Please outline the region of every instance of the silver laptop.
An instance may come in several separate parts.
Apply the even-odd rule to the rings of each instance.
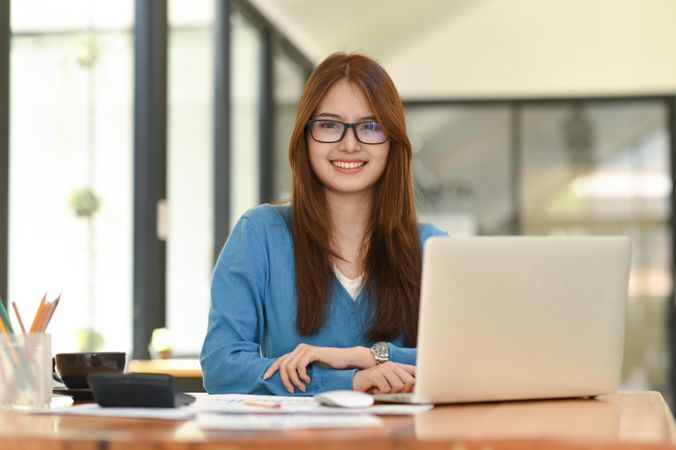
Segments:
[[[379,400],[421,403],[444,403],[591,396],[615,392],[619,387],[623,353],[625,318],[631,247],[628,237],[479,237],[475,238],[430,238],[426,244],[423,263],[416,380],[413,394],[375,396]]]

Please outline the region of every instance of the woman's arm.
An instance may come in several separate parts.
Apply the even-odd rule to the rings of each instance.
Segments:
[[[214,269],[211,292],[211,303],[208,329],[200,357],[202,366],[205,387],[209,393],[236,393],[278,394],[287,395],[295,391],[310,394],[332,389],[351,389],[355,371],[351,363],[334,365],[310,364],[306,372],[309,382],[302,385],[305,390],[288,388],[288,378],[284,379],[278,370],[270,376],[263,377],[267,369],[280,358],[266,358],[261,355],[260,345],[267,333],[264,312],[266,291],[269,275],[269,252],[265,233],[257,218],[244,215],[231,233]],[[289,321],[294,319],[290,310]]]
[[[367,392],[375,394],[383,394],[405,392],[411,392],[415,384],[415,366],[411,365],[397,363],[389,361],[368,369],[356,371],[353,381],[353,389],[358,391]]]
[[[237,392],[242,393],[283,394],[287,392],[279,379],[263,380],[262,375],[273,360],[261,356],[260,347],[265,331],[263,310],[265,290],[268,274],[268,260],[267,243],[257,235],[254,225],[245,215],[240,220],[230,235],[219,258],[213,273],[208,329],[201,353],[201,359],[205,389],[211,393]]]
[[[405,364],[412,365],[416,365],[417,353],[417,348],[400,347],[390,343],[390,361]]]
[[[307,392],[307,385],[313,381],[308,371],[314,369],[315,372],[320,372],[326,380],[337,377],[341,377],[340,372],[354,374],[354,370],[344,370],[348,369],[365,369],[375,366],[375,361],[369,349],[362,347],[341,348],[316,346],[303,343],[297,346],[293,351],[277,358],[268,368],[263,375],[264,381],[277,374],[282,383],[289,393],[293,393],[296,388],[303,392]],[[349,389],[353,386],[351,376],[350,379],[335,380],[331,383],[334,389],[340,388]]]
[[[359,346],[347,348],[325,347],[304,344],[300,344],[291,352],[279,357],[268,367],[263,376],[264,381],[277,374],[285,389],[292,394],[296,388],[303,392],[307,392],[307,384],[313,382],[309,372],[313,367],[316,371],[324,369],[325,376],[329,377],[331,373],[325,369],[357,369],[362,370],[374,368],[377,364],[370,348]],[[417,352],[415,348],[398,347],[390,343],[390,361],[409,366],[415,366]]]

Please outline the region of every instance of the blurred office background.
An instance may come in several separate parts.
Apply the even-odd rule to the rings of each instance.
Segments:
[[[54,352],[92,348],[129,351],[135,358],[146,358],[151,331],[162,326],[172,330],[174,356],[196,357],[206,330],[211,266],[229,231],[243,211],[261,202],[289,197],[288,143],[299,93],[312,66],[334,50],[362,51],[378,59],[391,74],[405,103],[408,128],[414,146],[419,215],[456,235],[535,234],[622,234],[632,237],[633,249],[623,376],[625,388],[658,389],[670,398],[676,383],[670,368],[676,354],[674,342],[672,179],[676,128],[676,3],[672,0],[345,0],[338,2],[295,0],[0,0],[0,297],[14,301],[31,318],[43,293],[64,296],[51,325]]]

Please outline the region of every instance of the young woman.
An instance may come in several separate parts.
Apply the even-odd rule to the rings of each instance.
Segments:
[[[351,389],[376,393],[409,392],[414,385],[422,245],[429,236],[445,234],[431,225],[417,224],[411,171],[412,149],[406,133],[403,108],[394,84],[381,66],[363,55],[338,53],[330,55],[311,73],[301,97],[289,152],[293,181],[291,205],[261,205],[243,215],[229,237],[214,269],[208,331],[201,353],[204,384],[209,393],[310,394],[333,389]]]

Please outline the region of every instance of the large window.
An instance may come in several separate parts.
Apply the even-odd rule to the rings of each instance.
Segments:
[[[633,241],[622,386],[632,389],[658,389],[668,394],[667,306],[672,292],[671,261],[670,200],[671,190],[669,121],[666,100],[609,100],[491,103],[468,105],[413,103],[406,108],[409,130],[413,142],[415,178],[420,188],[419,212],[422,218],[438,224],[452,234],[536,234],[627,235]]]
[[[290,138],[294,126],[297,106],[304,85],[306,72],[304,67],[298,63],[285,52],[280,44],[275,48],[274,65],[274,122],[275,126],[274,159],[275,168],[273,193],[276,200],[290,200],[291,190],[291,174],[288,156]]]
[[[25,317],[32,317],[43,294],[47,291],[52,298],[62,292],[61,302],[50,325],[54,352],[94,349],[127,350],[131,348],[132,306],[132,178],[133,4],[131,0],[66,2],[43,0],[12,1],[11,16],[10,109],[9,300],[17,302]]]
[[[259,203],[260,140],[259,135],[260,126],[262,51],[261,32],[247,17],[238,11],[234,11],[231,16],[231,46],[232,56],[231,101],[231,175],[230,193],[231,211],[231,229],[242,214]],[[216,230],[222,233],[226,230]]]
[[[165,323],[172,332],[174,356],[198,354],[206,328],[214,244],[219,245],[241,214],[261,201],[261,172],[271,173],[273,197],[288,197],[289,175],[286,154],[297,102],[309,64],[247,1],[168,0],[167,71],[167,168],[166,198],[158,206],[157,236],[166,240],[166,278],[166,307],[166,317],[151,316],[164,307],[144,301],[144,293],[165,289],[144,278],[135,292],[132,277],[140,261],[133,261],[133,198],[146,198],[148,186],[134,186],[134,151],[139,158],[148,148],[134,148],[134,13],[155,14],[158,37],[144,28],[138,36],[162,39],[164,7],[137,8],[135,1],[84,0],[65,2],[42,0],[12,0],[11,16],[10,110],[9,231],[5,230],[10,244],[8,257],[9,301],[16,301],[26,317],[31,317],[45,291],[51,299],[62,292],[62,300],[50,328],[54,335],[54,352],[94,349],[131,351],[132,342],[143,342],[147,330],[135,329],[144,335],[132,340],[132,323]],[[163,68],[148,67],[138,81],[163,86]],[[221,123],[214,124],[216,91],[230,102],[218,112]],[[148,260],[165,261],[162,246],[149,248]],[[228,79],[230,85],[225,90],[219,81]],[[219,185],[219,172],[228,182]],[[149,108],[163,108],[161,100]],[[144,348],[135,350],[134,354],[145,354]],[[215,37],[215,28],[225,32]]]
[[[215,9],[215,0],[169,0],[168,73],[167,224],[167,290],[167,326],[171,331],[173,356],[198,353],[206,332],[210,294],[209,290],[213,261],[212,248],[214,236],[213,227],[213,152],[214,45],[213,24]]]

